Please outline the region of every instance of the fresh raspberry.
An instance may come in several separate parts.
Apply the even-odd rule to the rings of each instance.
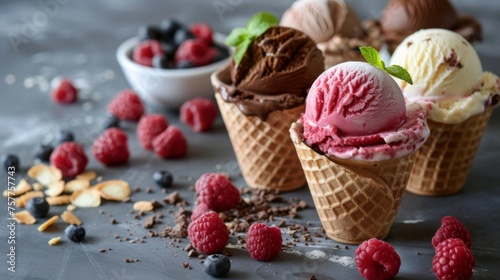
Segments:
[[[106,165],[114,165],[122,163],[127,162],[129,158],[129,151],[127,143],[127,135],[123,131],[118,128],[109,128],[102,133],[94,142],[92,148],[92,152],[95,158],[102,163]]]
[[[252,258],[258,260],[263,261],[270,260],[276,256],[281,249],[282,245],[282,237],[280,229],[274,225],[270,227],[265,224],[261,223],[252,224],[247,233],[246,240],[246,244],[247,250],[250,254]]]
[[[222,174],[214,173],[205,173],[195,182],[195,188],[198,194],[198,198],[199,202],[206,204],[209,209],[219,212],[232,209],[236,207],[241,199],[239,191],[231,182],[227,177]]]
[[[203,40],[197,38],[195,39],[188,39],[181,43],[175,54],[175,60],[176,64],[186,61],[197,67],[206,65],[211,63],[217,55],[217,51],[206,44]]]
[[[208,24],[204,23],[195,23],[197,24],[193,24],[190,28],[190,31],[198,38],[203,40],[208,46],[212,46],[213,44],[213,32],[211,28]]]
[[[146,40],[141,42],[134,48],[133,53],[133,60],[137,63],[145,66],[152,67],[152,60],[154,56],[159,55],[163,55],[164,53],[160,42],[156,40]]]
[[[361,243],[355,252],[355,262],[361,275],[366,279],[370,280],[391,279],[398,274],[401,263],[400,256],[391,245],[381,240],[374,238],[368,240]]]
[[[88,159],[82,146],[75,142],[64,142],[55,148],[50,157],[50,161],[52,165],[61,170],[63,177],[73,177],[83,172],[88,162]]]
[[[437,245],[435,249],[436,253],[433,259],[432,266],[434,272],[439,280],[448,280],[455,279],[466,280],[471,278],[473,274],[473,268],[475,264],[475,260],[470,250],[460,238],[448,238]]]
[[[108,106],[108,111],[119,119],[124,120],[136,121],[140,119],[144,113],[144,107],[142,102],[138,95],[132,90],[126,89],[121,92],[112,100]]]
[[[229,234],[226,226],[223,220],[218,215],[215,211],[211,211],[204,214],[194,221],[191,222],[188,227],[188,236],[195,247],[200,251],[206,254],[211,254],[221,252],[225,247],[229,239]]]
[[[51,97],[54,102],[62,104],[69,104],[75,102],[77,99],[78,91],[71,81],[66,78],[55,78],[52,83],[52,88]]]
[[[194,98],[187,101],[181,106],[180,111],[180,118],[182,122],[192,129],[197,132],[203,132],[207,131],[211,128],[213,123],[217,117],[217,107],[215,103],[210,99],[206,98]]]
[[[178,158],[186,156],[188,146],[187,141],[184,135],[180,129],[174,125],[170,125],[169,127],[155,138],[152,143],[153,149],[159,156],[166,159],[169,158]]]
[[[451,216],[446,216],[441,219],[441,226],[436,232],[432,239],[432,243],[435,248],[440,242],[441,242],[449,238],[460,238],[469,249],[471,245],[471,236],[469,232],[465,226],[456,218]]]
[[[204,214],[210,211],[209,207],[204,203],[199,202],[197,205],[193,210],[191,217],[191,221],[193,221],[197,219]]]
[[[143,116],[140,120],[137,127],[137,134],[139,141],[144,148],[151,150],[153,149],[152,143],[155,138],[160,134],[167,129],[168,125],[168,121],[163,115],[157,114],[153,114],[151,115]]]

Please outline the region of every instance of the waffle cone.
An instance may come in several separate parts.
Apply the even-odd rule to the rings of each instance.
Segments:
[[[493,108],[489,107],[486,111],[479,115],[474,116],[462,123],[458,124],[446,124],[435,122],[431,120],[427,120],[431,133],[430,137],[418,151],[407,187],[407,191],[421,195],[446,195],[458,192],[462,189],[465,183],[476,152],[489,119]]]
[[[296,189],[305,185],[305,178],[298,158],[294,150],[294,146],[290,139],[288,131],[291,123],[299,118],[304,109],[304,105],[290,109],[271,112],[264,122],[258,117],[248,116],[244,115],[234,103],[225,102],[219,94],[215,93],[216,99],[225,124],[237,159],[243,176],[247,184],[251,187],[261,189],[284,191],[288,191]]]
[[[320,219],[328,237],[342,243],[357,244],[374,237],[381,239],[385,238],[389,232],[398,210],[402,199],[416,153],[404,157],[377,162],[348,159],[332,159],[316,152],[304,144],[302,134],[303,129],[302,125],[294,123],[289,131],[301,163],[304,173]]]

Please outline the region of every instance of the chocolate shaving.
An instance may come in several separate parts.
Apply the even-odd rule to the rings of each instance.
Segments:
[[[152,227],[155,223],[155,215],[151,215],[144,219],[144,222],[143,227],[147,229]]]

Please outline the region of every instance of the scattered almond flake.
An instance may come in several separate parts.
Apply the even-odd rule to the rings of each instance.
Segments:
[[[38,227],[38,231],[43,231],[48,228],[48,227],[56,222],[59,218],[60,217],[56,215],[52,217]]]
[[[61,179],[61,181],[54,182],[48,185],[48,187],[45,191],[45,194],[50,197],[54,197],[58,196],[63,193],[65,183]]]
[[[134,203],[133,208],[134,210],[142,212],[148,212],[153,210],[154,208],[154,207],[151,201],[139,201]]]
[[[64,211],[61,215],[62,220],[69,224],[81,225],[82,224],[81,220],[72,213],[73,212],[68,211]]]
[[[97,178],[96,172],[92,171],[86,171],[76,176],[76,179],[79,180],[84,180],[89,181],[89,182]]]
[[[64,192],[68,193],[72,193],[77,190],[89,188],[90,184],[91,183],[87,180],[81,179],[76,179],[66,183],[64,187]]]
[[[68,195],[63,195],[59,196],[51,197],[46,197],[46,202],[47,200],[48,204],[53,206],[60,205],[66,205],[70,204],[70,196]]]
[[[102,198],[109,200],[121,201],[130,195],[131,191],[129,185],[126,181],[120,180],[107,180],[109,181],[104,181],[94,186],[100,193]]]
[[[98,207],[101,203],[101,198],[100,193],[98,190],[91,188],[87,189],[84,189],[75,191],[71,196],[70,198],[70,202],[76,206],[81,207]]]
[[[226,222],[225,224],[228,230],[229,230],[233,227],[233,223],[231,222]]]
[[[73,211],[77,209],[77,207],[75,205],[71,204],[69,204],[66,209],[68,210],[66,211]]]
[[[44,195],[44,193],[40,191],[30,191],[32,192],[28,192],[22,195],[18,198],[16,200],[16,206],[20,207],[21,208],[25,207],[26,203],[32,198],[37,197],[43,197]]]
[[[29,169],[27,173],[30,178],[34,179],[44,186],[50,185],[51,183],[56,182],[62,179],[62,174],[60,170],[53,166],[49,166],[42,163],[34,166]]]
[[[34,183],[33,184],[33,190],[38,191],[43,191],[44,189],[43,185],[39,184],[41,183],[36,182]]]
[[[3,195],[5,197],[13,197],[21,195],[26,193],[32,190],[32,188],[30,184],[24,179],[21,179],[14,189],[12,190],[4,190]]]
[[[14,214],[14,218],[21,224],[32,224],[36,223],[36,219],[26,210],[22,210],[24,211],[17,212]]]
[[[59,236],[57,237],[55,237],[49,240],[48,243],[48,244],[54,246],[52,245],[57,245],[61,239],[61,237]]]

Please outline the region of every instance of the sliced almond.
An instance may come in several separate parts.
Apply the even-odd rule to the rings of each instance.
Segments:
[[[133,209],[141,212],[148,212],[153,210],[154,208],[153,203],[150,201],[137,201],[139,202],[135,202],[133,206]]]
[[[94,186],[100,193],[102,198],[109,200],[121,201],[130,195],[131,191],[129,185],[126,181],[120,180],[107,180],[109,181],[104,181]]]
[[[93,171],[86,171],[76,176],[76,179],[81,180],[91,181],[95,179],[97,176],[95,172]]]
[[[66,211],[73,211],[77,209],[77,207],[75,205],[71,204],[69,204],[66,209],[68,210]]]
[[[26,210],[18,212],[17,211],[14,215],[14,218],[21,224],[32,224],[36,223],[36,219]]]
[[[62,195],[60,196],[50,197],[46,197],[46,201],[47,201],[49,205],[53,206],[60,205],[67,205],[71,203],[69,195]]]
[[[82,224],[81,220],[72,213],[69,211],[64,211],[62,215],[61,213],[61,217],[63,220],[64,221],[69,224],[81,225]]]
[[[45,194],[50,197],[54,197],[59,196],[63,192],[65,184],[63,180],[59,181],[49,184],[47,189],[45,190]]]
[[[56,215],[52,217],[38,227],[38,231],[42,231],[46,230],[49,226],[55,223],[59,218],[60,217]]]
[[[44,189],[43,185],[39,184],[41,183],[36,182],[34,183],[33,184],[33,190],[38,191],[43,191]]]
[[[29,177],[33,178],[41,184],[45,186],[47,186],[62,179],[62,174],[60,170],[53,166],[49,166],[44,164],[37,164],[29,169],[27,173]]]
[[[32,188],[30,184],[24,179],[21,179],[14,189],[12,190],[4,190],[3,192],[3,196],[6,197],[13,197],[21,195],[26,193],[32,190]]]
[[[30,191],[32,192],[28,192],[22,195],[18,198],[16,200],[16,206],[20,207],[21,208],[25,207],[26,203],[32,198],[37,197],[43,197],[44,195],[45,194],[41,191]]]
[[[77,190],[88,188],[89,188],[90,184],[91,183],[87,180],[81,179],[76,179],[66,183],[64,187],[64,192],[68,193],[72,193]]]
[[[53,246],[54,245],[58,244],[61,239],[61,237],[59,236],[57,237],[55,237],[49,240],[48,243],[48,244]]]
[[[87,189],[84,189],[75,191],[71,196],[70,199],[71,203],[79,207],[96,207],[100,205],[101,203],[101,198],[100,193],[98,190],[91,188]]]

